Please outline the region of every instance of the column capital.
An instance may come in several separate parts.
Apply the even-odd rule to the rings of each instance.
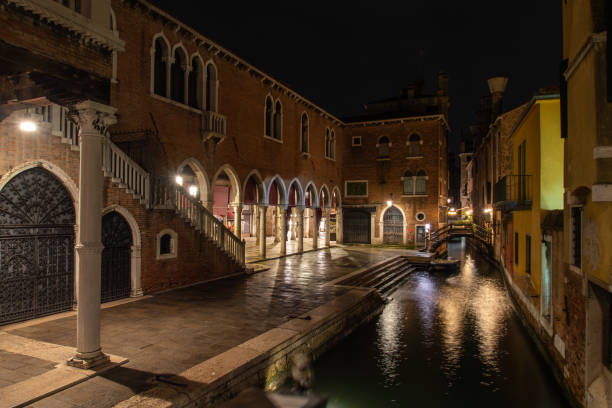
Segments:
[[[87,101],[81,102],[75,105],[75,109],[77,112],[77,121],[82,131],[96,131],[101,134],[105,134],[109,126],[114,125],[117,121],[116,116],[117,108],[88,100]]]

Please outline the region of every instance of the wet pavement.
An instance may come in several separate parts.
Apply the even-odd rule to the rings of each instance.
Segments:
[[[355,247],[337,247],[265,262],[271,270],[252,275],[227,279],[175,290],[101,310],[102,334],[101,341],[104,352],[128,358],[129,363],[35,403],[33,407],[108,407],[156,385],[167,375],[176,374],[284,323],[292,318],[315,308],[346,292],[347,289],[323,284],[360,268],[406,252],[401,250],[386,250]],[[35,324],[28,324],[5,331],[11,335],[71,347],[76,345],[76,314]]]

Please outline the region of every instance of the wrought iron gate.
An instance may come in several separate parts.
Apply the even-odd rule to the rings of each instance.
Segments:
[[[345,210],[343,217],[344,234],[343,238],[345,243],[370,243],[370,223],[371,217],[370,212],[358,210]]]
[[[102,243],[104,247],[102,254],[101,295],[101,302],[106,302],[123,298],[129,297],[131,286],[131,257],[132,235],[131,230],[126,220],[118,213],[114,211],[105,215],[102,219]]]
[[[74,234],[75,214],[72,198],[59,179],[44,169],[37,167],[22,172],[10,180],[0,192],[0,324],[25,320],[71,309],[74,301]]]
[[[393,244],[403,244],[403,221],[404,221],[402,213],[395,207],[391,207],[387,209],[384,215],[383,222],[383,242]]]

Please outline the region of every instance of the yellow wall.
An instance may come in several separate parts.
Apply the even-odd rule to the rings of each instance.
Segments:
[[[537,293],[541,293],[541,230],[542,210],[557,209],[563,209],[563,157],[564,141],[560,136],[560,121],[559,99],[550,100],[536,100],[512,136],[513,156],[513,174],[521,174],[518,165],[518,152],[520,144],[526,141],[526,174],[531,176],[532,205],[530,210],[513,211],[513,224],[514,232],[519,232],[519,263],[515,267],[515,271],[520,275],[526,276],[526,235],[531,235],[531,280]]]
[[[546,210],[563,209],[563,190],[564,154],[564,142],[561,137],[560,108],[560,102],[558,98],[553,100],[544,100],[537,103],[540,107],[540,149],[541,153],[540,158],[540,208]]]

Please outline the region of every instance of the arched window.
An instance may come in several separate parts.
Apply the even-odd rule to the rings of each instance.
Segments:
[[[177,258],[178,240],[178,234],[174,230],[170,229],[164,229],[157,234],[157,254],[156,259],[160,260],[172,258]]]
[[[325,139],[325,157],[328,158],[330,153],[330,133],[329,128],[326,128]]]
[[[162,38],[158,38],[155,40],[154,57],[154,93],[158,95],[166,97],[167,95],[167,74],[168,48],[166,43]]]
[[[188,78],[188,96],[189,106],[198,109],[202,109],[202,101],[203,79],[203,71],[202,64],[200,60],[197,56],[194,56],[191,61],[192,68],[190,72]]]
[[[303,114],[302,112],[301,123],[301,152],[306,154],[309,150],[309,123],[307,114],[304,112]]]
[[[409,151],[409,156],[412,157],[418,157],[422,156],[421,148],[422,144],[422,140],[420,136],[417,134],[412,134],[409,139],[408,143]]]
[[[331,132],[330,140],[329,145],[330,143],[330,156],[328,156],[332,159],[335,159],[335,133],[333,129]]]
[[[390,153],[390,144],[389,140],[387,136],[382,136],[379,140],[377,145],[378,151],[378,157],[380,158],[385,157],[389,157]]]
[[[170,234],[164,234],[160,239],[160,249],[159,254],[162,255],[170,254],[172,251],[172,238]]]
[[[209,63],[206,68],[206,110],[212,112],[217,112],[217,74],[215,66],[211,63]]]
[[[415,194],[425,194],[426,192],[427,177],[425,172],[423,170],[419,170],[416,177],[415,190]]]
[[[403,185],[403,194],[406,195],[414,195],[414,178],[413,174],[409,171],[406,171],[403,178],[402,177]]]
[[[183,50],[179,47],[176,47],[174,54],[174,60],[171,66],[171,98],[176,101],[181,103],[185,103],[185,83],[186,61],[187,61],[186,56]]]
[[[274,121],[273,136],[275,139],[280,140],[282,139],[282,107],[280,101],[277,101],[275,105],[274,117]]]
[[[271,137],[272,135],[272,131],[273,109],[273,105],[272,98],[269,96],[266,97],[265,108],[265,135]]]

